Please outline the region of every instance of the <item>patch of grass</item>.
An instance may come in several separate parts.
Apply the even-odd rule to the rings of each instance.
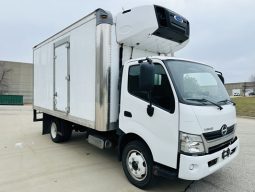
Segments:
[[[246,116],[255,117],[255,97],[235,97],[231,99],[236,103],[237,115],[240,116]]]

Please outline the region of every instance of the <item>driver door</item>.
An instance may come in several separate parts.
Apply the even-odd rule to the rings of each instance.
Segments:
[[[155,69],[154,82],[154,87],[152,91],[152,105],[154,109],[154,113],[151,118],[147,113],[147,107],[149,103],[148,93],[139,90],[139,84],[140,66],[136,61],[124,67],[123,74],[121,94],[120,121],[120,129],[126,133],[134,133],[141,137],[148,145],[152,153],[154,161],[173,168],[177,168],[178,146],[178,138],[179,134],[178,123],[178,115],[179,113],[177,97],[164,64],[159,60],[154,60]]]

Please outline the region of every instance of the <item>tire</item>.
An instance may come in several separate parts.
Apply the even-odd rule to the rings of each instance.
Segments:
[[[153,159],[149,149],[148,148],[144,142],[138,141],[132,141],[126,145],[122,154],[122,164],[124,172],[129,181],[134,185],[139,188],[143,189],[149,186],[152,181],[153,177]]]
[[[52,141],[56,143],[59,143],[67,141],[70,139],[72,132],[72,130],[69,126],[68,128],[68,123],[64,122],[63,120],[57,119],[52,119],[50,126],[50,133]]]

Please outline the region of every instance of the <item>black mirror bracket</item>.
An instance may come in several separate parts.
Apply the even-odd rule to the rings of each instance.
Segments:
[[[146,59],[149,64],[153,64],[152,59],[151,59],[147,57],[146,58]]]
[[[151,118],[153,116],[154,112],[154,107],[153,107],[150,105],[148,105],[147,108],[147,113]]]
[[[145,62],[143,61],[147,61],[149,64],[153,64],[152,59],[151,59],[148,57],[144,58],[146,59],[142,59],[138,61],[139,64]]]
[[[147,107],[147,113],[151,118],[153,116],[154,112],[154,107],[152,105],[151,90],[148,94],[149,98],[149,105]]]

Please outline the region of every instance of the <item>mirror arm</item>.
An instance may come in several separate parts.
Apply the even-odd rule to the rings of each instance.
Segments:
[[[150,95],[152,95],[151,91],[152,93],[151,89],[148,93],[149,101],[149,105],[147,107],[147,113],[151,118],[153,116],[154,112],[154,107],[152,107],[152,96]]]
[[[154,63],[151,61],[153,60],[148,57],[146,57],[147,62],[150,64]]]
[[[145,62],[143,61],[147,61],[149,64],[153,64],[152,59],[151,59],[148,57],[144,58],[146,59],[142,59],[138,61],[139,64]]]

